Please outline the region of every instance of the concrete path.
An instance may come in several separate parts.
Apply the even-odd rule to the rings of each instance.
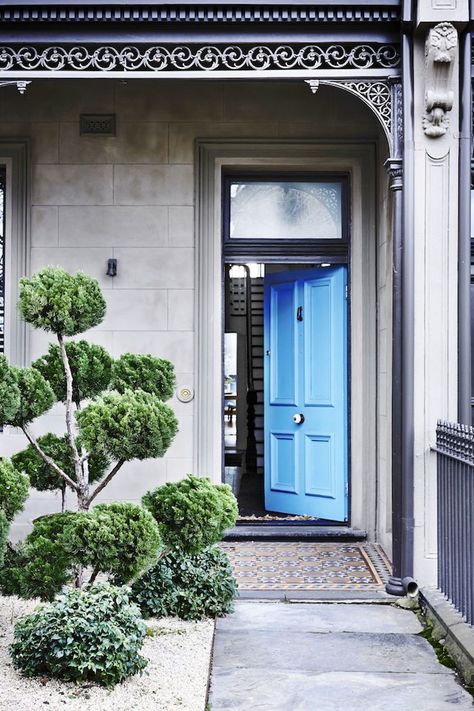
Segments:
[[[233,615],[218,621],[216,631],[210,697],[211,711],[392,711],[397,708],[413,711],[474,710],[473,699],[459,684],[453,671],[439,664],[432,648],[419,634],[421,627],[415,614],[389,605],[351,604],[292,604],[265,602],[239,602]]]

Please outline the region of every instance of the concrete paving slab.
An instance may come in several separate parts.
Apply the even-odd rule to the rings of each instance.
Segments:
[[[439,665],[435,653],[427,641],[418,636],[401,634],[315,633],[303,631],[273,630],[254,631],[239,629],[235,631],[228,629],[217,631],[214,648],[214,666],[222,668],[233,668],[245,666],[262,670],[263,675],[267,669],[316,672],[325,671],[344,671],[409,672],[415,669],[421,673],[448,673],[448,669]]]
[[[217,629],[236,631],[240,629],[265,630],[320,632],[349,632],[419,634],[422,630],[421,624],[413,613],[393,606],[387,606],[364,604],[352,605],[346,604],[306,604],[298,603],[282,605],[278,603],[264,602],[238,602],[233,616],[221,619],[217,623]]]
[[[261,671],[252,669],[216,669],[213,677],[210,704],[212,711],[295,711],[391,711],[395,708],[407,709],[407,711],[449,711],[455,708],[461,711],[473,709],[472,697],[458,684],[452,674],[388,673],[369,673],[327,672],[316,674],[305,674],[300,672],[268,671],[262,676]]]

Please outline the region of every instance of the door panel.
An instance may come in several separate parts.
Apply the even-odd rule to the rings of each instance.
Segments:
[[[347,487],[348,465],[347,426],[347,343],[346,266],[273,273],[265,277],[264,322],[264,354],[265,502],[266,510],[312,516],[337,521],[347,520]],[[293,420],[294,415],[302,415],[301,424]]]

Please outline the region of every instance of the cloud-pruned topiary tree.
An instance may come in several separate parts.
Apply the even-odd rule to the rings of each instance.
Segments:
[[[18,471],[8,459],[2,459],[0,462],[0,566],[3,565],[4,558],[7,542],[10,523],[17,513],[21,511],[28,495],[29,483],[28,477],[24,474]]]
[[[30,475],[32,484],[40,490],[69,488],[76,495],[78,512],[87,512],[96,497],[126,463],[132,460],[163,456],[171,444],[178,428],[174,412],[163,401],[171,396],[174,385],[174,369],[171,363],[150,355],[123,356],[115,369],[112,359],[104,348],[81,341],[66,341],[66,337],[75,336],[100,323],[105,315],[106,305],[97,281],[82,273],[70,274],[61,268],[47,267],[31,277],[20,279],[19,310],[25,321],[34,327],[55,334],[58,343],[49,347],[48,353],[34,362],[31,368],[10,367],[4,358],[0,358],[0,395],[6,395],[0,406],[0,426],[11,425],[22,429],[29,443],[27,449],[14,456],[14,466]],[[49,434],[36,438],[31,429],[31,422],[49,410],[56,401],[64,402],[66,435],[62,437]],[[145,512],[148,524],[141,527],[136,524],[134,510],[120,511],[108,508],[109,528],[114,515],[122,528],[128,526],[148,537],[155,549],[159,535],[156,522]],[[76,584],[83,584],[82,567],[79,563]],[[112,376],[118,390],[109,390]],[[83,564],[91,564],[85,555]]]

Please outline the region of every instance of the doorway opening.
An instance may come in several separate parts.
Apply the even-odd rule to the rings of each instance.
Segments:
[[[238,499],[241,521],[274,522],[278,520],[324,524],[347,523],[348,514],[347,397],[346,265],[321,261],[317,263],[259,262],[225,264],[225,299],[223,425],[224,437],[225,479]]]

